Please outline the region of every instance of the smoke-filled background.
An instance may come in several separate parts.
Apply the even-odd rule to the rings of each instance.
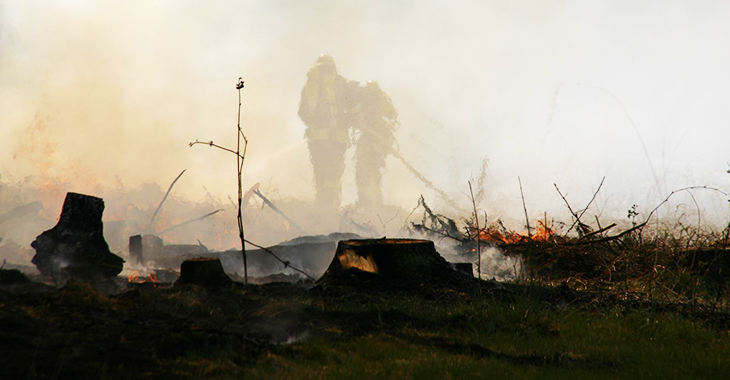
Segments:
[[[39,214],[0,224],[0,236],[26,247],[36,235],[55,224],[66,190],[105,197],[107,232],[117,221],[126,234],[141,231],[172,180],[186,168],[161,216],[156,231],[220,208],[225,210],[166,240],[190,244],[199,239],[213,248],[224,249],[236,246],[235,215],[236,169],[233,155],[203,146],[187,147],[196,138],[235,148],[237,105],[236,80],[243,76],[241,123],[250,143],[244,168],[244,190],[260,182],[262,191],[301,225],[315,225],[313,176],[302,122],[296,114],[308,70],[321,53],[332,55],[341,76],[358,81],[377,80],[399,112],[398,147],[411,164],[459,205],[456,209],[390,156],[383,177],[384,202],[404,209],[389,226],[390,214],[373,223],[380,234],[396,234],[422,193],[434,210],[455,218],[467,217],[471,206],[467,180],[479,181],[484,166],[483,195],[476,206],[515,229],[524,229],[524,214],[517,176],[521,178],[529,218],[571,219],[553,185],[557,184],[575,208],[584,207],[605,175],[605,182],[590,213],[606,221],[627,220],[627,210],[636,203],[641,219],[674,189],[702,184],[730,192],[730,3],[723,1],[329,1],[7,1],[0,4],[0,214],[28,202],[43,201]],[[662,209],[663,216],[696,224],[697,207],[702,211],[702,224],[720,229],[730,215],[727,197],[709,190],[684,194]],[[269,245],[300,233],[253,198],[248,216],[252,238]],[[343,210],[356,199],[351,149],[343,182]],[[125,241],[109,241],[118,251]],[[315,227],[307,233],[324,233]]]

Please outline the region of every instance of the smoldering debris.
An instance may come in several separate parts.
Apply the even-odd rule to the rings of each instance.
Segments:
[[[520,277],[522,270],[522,259],[517,256],[506,256],[502,250],[495,246],[490,246],[482,250],[481,257],[481,277],[487,279],[493,279],[501,282],[508,281],[512,281]]]
[[[290,264],[286,266],[263,249],[247,250],[249,273],[251,277],[270,277],[280,274],[301,276],[288,266],[295,267],[315,278],[319,278],[326,270],[336,250],[338,242],[342,240],[362,238],[361,236],[353,233],[334,233],[327,235],[301,236],[267,248],[283,261]],[[220,258],[227,273],[237,275],[243,272],[243,266],[240,250],[229,250],[222,252],[212,252],[208,255]]]
[[[292,272],[290,266],[295,267],[316,278],[324,273],[335,251],[337,243],[341,240],[362,238],[355,233],[333,233],[328,235],[317,235],[301,236],[267,248],[288,265],[284,265],[264,249],[247,249],[247,264],[252,283],[260,283],[276,281],[294,282],[302,278],[300,274]],[[202,258],[220,260],[224,270],[231,278],[238,279],[243,272],[243,266],[241,250],[235,249],[223,251],[210,250],[200,242],[196,244],[166,244],[159,236],[147,234],[130,236],[129,249],[132,266],[139,268],[154,268],[158,270],[178,270],[184,261]]]

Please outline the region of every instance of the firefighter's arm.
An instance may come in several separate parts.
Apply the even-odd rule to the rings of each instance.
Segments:
[[[312,119],[313,115],[313,112],[317,105],[319,100],[319,86],[317,82],[312,80],[311,76],[310,79],[302,90],[300,104],[299,113],[298,111],[300,117],[305,123]]]

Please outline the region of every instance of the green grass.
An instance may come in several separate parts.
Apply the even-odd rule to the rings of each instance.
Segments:
[[[298,378],[304,379],[375,378],[454,379],[483,378],[662,378],[727,378],[730,374],[730,337],[728,333],[678,315],[616,308],[599,312],[567,307],[560,308],[527,300],[504,301],[486,297],[459,297],[449,302],[425,302],[417,297],[397,296],[393,298],[372,299],[367,302],[346,302],[327,304],[329,313],[341,316],[341,320],[324,322],[323,330],[333,332],[330,337],[320,336],[273,351],[262,357],[244,373],[255,378]],[[347,326],[357,320],[358,327]]]

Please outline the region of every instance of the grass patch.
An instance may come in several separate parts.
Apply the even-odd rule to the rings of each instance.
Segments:
[[[241,286],[216,290],[189,286],[132,290],[116,297],[107,297],[88,286],[77,284],[43,293],[22,293],[0,290],[0,356],[7,359],[0,369],[0,378],[102,378],[115,379],[360,378],[468,379],[473,378],[726,378],[730,371],[730,330],[727,316],[718,312],[711,314],[684,313],[681,308],[616,300],[558,288],[506,285],[498,289],[488,285],[462,290],[426,283],[380,287],[356,286],[333,287],[317,293],[292,285]]]

